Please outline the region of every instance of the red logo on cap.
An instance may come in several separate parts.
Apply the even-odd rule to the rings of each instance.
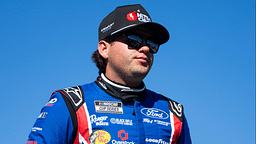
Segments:
[[[133,21],[137,20],[138,17],[137,16],[135,11],[133,12],[128,13],[126,17],[129,21]]]

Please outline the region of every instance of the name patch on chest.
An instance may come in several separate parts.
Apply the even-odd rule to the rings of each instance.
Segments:
[[[119,114],[123,114],[123,111],[122,102],[112,101],[100,101],[96,100],[98,101],[94,101],[95,109],[96,112],[101,113],[112,113]]]

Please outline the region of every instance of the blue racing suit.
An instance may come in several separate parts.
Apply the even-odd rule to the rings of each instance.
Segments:
[[[142,144],[146,143],[155,144],[191,144],[191,141],[187,121],[183,113],[183,108],[180,104],[154,92],[146,89],[143,82],[138,88],[132,88],[117,84],[109,80],[102,73],[95,82],[76,87],[60,90],[53,93],[49,101],[42,109],[33,127],[28,139],[27,144],[66,144],[79,143],[84,144],[88,143],[103,144],[107,143],[118,144]]]

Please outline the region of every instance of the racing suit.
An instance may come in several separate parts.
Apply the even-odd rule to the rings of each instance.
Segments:
[[[106,143],[119,144],[133,144],[138,143],[142,144],[146,143],[157,144],[191,144],[191,141],[187,121],[183,113],[183,108],[180,104],[154,92],[146,89],[143,81],[140,87],[132,88],[117,84],[109,80],[102,73],[95,82],[72,88],[68,88],[54,92],[50,98],[49,102],[43,107],[33,127],[28,139],[27,144],[48,144],[52,143],[57,144],[66,144],[79,143],[84,144],[89,143],[102,144]]]

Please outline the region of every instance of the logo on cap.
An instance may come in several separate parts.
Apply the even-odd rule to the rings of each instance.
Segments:
[[[126,15],[128,16],[126,16],[129,21],[134,21],[138,19],[136,18],[138,18],[136,14],[138,12],[133,11],[135,12],[131,12]]]
[[[126,15],[126,17],[129,21],[133,21],[138,20],[141,22],[151,22],[151,19],[149,18],[150,17],[144,14],[140,13],[139,9],[136,13],[136,11],[131,12]]]

